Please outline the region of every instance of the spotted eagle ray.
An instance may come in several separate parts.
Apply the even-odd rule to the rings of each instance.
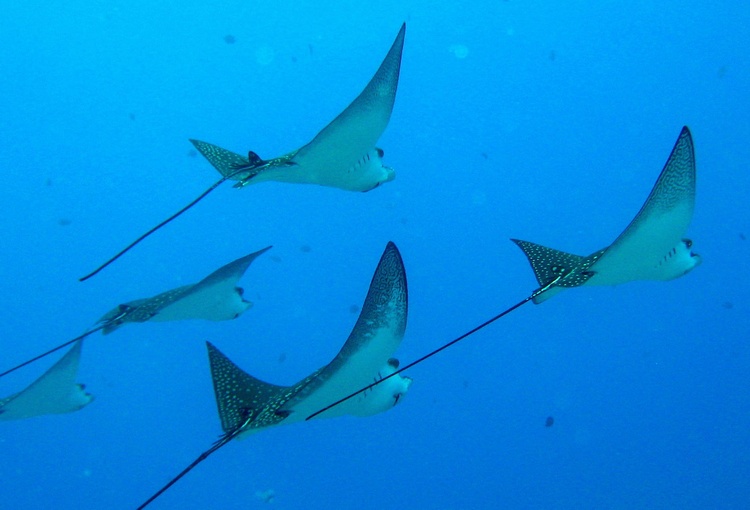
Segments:
[[[648,198],[638,213],[628,226],[611,245],[585,257],[564,252],[526,241],[512,239],[526,255],[540,285],[544,286],[559,276],[564,274],[551,289],[535,297],[534,302],[539,303],[551,297],[563,289],[587,285],[614,285],[639,280],[672,280],[689,272],[701,263],[701,257],[691,251],[693,241],[683,238],[691,221],[694,210],[696,183],[696,169],[692,137],[688,128],[684,126],[671,153]]]
[[[76,411],[86,406],[93,400],[93,396],[85,392],[83,385],[76,383],[77,374],[82,347],[82,340],[77,340],[72,348],[57,362],[40,377],[25,389],[7,398],[0,398],[0,420],[10,420],[21,419],[50,414],[60,414]]]
[[[211,454],[235,438],[240,438],[269,427],[303,421],[309,414],[322,406],[374,381],[388,380],[388,382],[363,392],[335,409],[322,413],[319,417],[332,417],[344,415],[369,416],[388,410],[397,404],[409,389],[412,381],[409,377],[393,376],[399,363],[392,357],[404,335],[407,317],[407,285],[403,262],[395,244],[389,242],[381,258],[373,277],[359,317],[345,344],[330,363],[291,386],[280,386],[264,382],[243,371],[211,344],[207,342],[211,372],[220,420],[224,434],[216,443],[138,508],[145,507]]]
[[[396,96],[406,27],[404,23],[385,58],[368,84],[352,103],[310,141],[300,148],[278,157],[263,161],[255,152],[250,151],[247,157],[208,143],[191,139],[191,143],[223,176],[195,199],[177,212],[148,231],[103,264],[79,280],[84,281],[101,271],[151,234],[176,218],[201,200],[226,180],[236,180],[235,188],[241,188],[253,183],[268,181],[311,184],[337,188],[349,191],[368,191],[395,178],[395,170],[382,164],[383,150],[375,146],[389,122]]]
[[[252,303],[243,298],[243,289],[235,285],[256,258],[271,248],[269,246],[225,265],[195,284],[185,285],[159,294],[150,298],[140,299],[121,304],[105,314],[97,321],[96,326],[81,335],[0,374],[0,378],[45,356],[101,330],[106,335],[127,323],[154,321],[171,321],[191,319],[201,319],[213,321],[230,320],[236,318],[251,307]]]
[[[669,157],[644,205],[622,234],[610,246],[585,257],[566,253],[525,241],[514,240],[523,250],[530,262],[540,285],[531,295],[476,327],[387,376],[321,408],[306,418],[311,419],[357,397],[360,392],[368,390],[437,354],[487,326],[530,301],[538,304],[565,288],[586,285],[614,285],[636,280],[671,280],[682,276],[701,264],[700,256],[691,252],[692,241],[683,237],[691,221],[694,209],[696,171],[693,141],[689,129],[683,127]]]

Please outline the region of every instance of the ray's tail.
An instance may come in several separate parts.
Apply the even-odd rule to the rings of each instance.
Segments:
[[[146,238],[158,230],[172,221],[191,208],[224,182],[231,178],[232,174],[223,177],[208,188],[196,198],[178,211],[143,234],[119,252],[93,271],[78,279],[81,282],[85,281],[94,276],[118,259]]]
[[[202,453],[190,464],[137,508],[137,510],[141,510],[151,503],[199,464],[207,458],[213,453],[227,444],[238,435],[247,424],[254,418],[250,416],[240,422],[237,426],[223,435],[207,450]]]
[[[0,374],[0,378],[13,372],[63,348],[85,338],[90,335],[104,328],[106,325],[100,325],[94,329],[90,330],[83,334],[51,349],[3,372]]]

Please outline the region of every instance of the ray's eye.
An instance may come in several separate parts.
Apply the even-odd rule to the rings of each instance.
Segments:
[[[693,245],[693,241],[689,239],[683,239],[683,243],[684,243],[687,249],[691,249]]]
[[[244,289],[241,287],[237,287],[235,288],[237,292],[240,297],[244,296]]]

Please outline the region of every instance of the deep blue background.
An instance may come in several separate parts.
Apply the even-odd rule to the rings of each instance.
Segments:
[[[737,2],[452,2],[324,2],[48,1],[0,2],[0,165],[2,321],[0,356],[3,369],[80,333],[113,305],[197,280],[228,261],[272,243],[275,248],[255,262],[242,282],[256,307],[235,322],[138,324],[86,342],[79,378],[98,399],[80,413],[0,423],[0,507],[5,508],[133,508],[208,447],[220,432],[203,344],[209,339],[247,371],[272,382],[290,384],[330,360],[348,335],[386,241],[395,240],[405,258],[410,288],[410,320],[399,357],[407,363],[521,299],[536,287],[532,272],[509,237],[519,237],[584,255],[609,244],[634,216],[655,181],[683,124],[690,125],[696,144],[699,182],[696,212],[689,233],[705,263],[681,280],[569,291],[540,306],[528,305],[408,374],[416,380],[403,405],[371,419],[341,418],[272,429],[222,449],[159,499],[153,508],[264,508],[254,492],[274,488],[276,508],[462,508],[746,508],[750,499],[750,364],[748,299],[750,216],[748,212],[750,8]],[[379,143],[398,179],[367,194],[266,182],[237,192],[228,185],[88,283],[75,281],[138,235],[194,197],[218,177],[206,161],[192,154],[188,138],[203,139],[241,153],[251,149],[268,158],[302,146],[357,95],[376,69],[404,20],[408,25],[398,96],[390,125]],[[51,359],[0,380],[0,397],[21,389],[55,360]]]

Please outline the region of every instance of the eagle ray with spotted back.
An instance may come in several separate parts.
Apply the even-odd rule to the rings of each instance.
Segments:
[[[291,386],[278,386],[262,382],[241,370],[209,343],[209,356],[220,418],[225,432],[236,426],[243,419],[242,408],[251,410],[253,417],[239,437],[268,426],[303,421],[309,414],[357,389],[394,372],[399,364],[392,358],[404,335],[407,315],[407,295],[406,278],[400,255],[394,244],[389,243],[379,263],[357,322],[343,347],[330,363]],[[364,416],[383,411],[393,406],[409,387],[411,379],[399,377],[329,412],[320,417],[331,417],[349,414]]]
[[[527,241],[512,239],[525,252],[540,285],[545,286],[556,276],[563,276],[553,287],[535,297],[534,302],[539,303],[551,297],[564,288],[586,285],[615,285],[637,280],[669,280],[677,278],[689,272],[701,263],[701,257],[691,251],[693,241],[683,238],[693,216],[696,186],[696,171],[693,140],[688,128],[684,126],[666,163],[644,205],[628,226],[611,245],[586,257],[563,252]]]
[[[322,418],[345,415],[368,416],[386,411],[396,405],[407,392],[412,382],[410,378],[395,374],[399,362],[391,357],[400,344],[406,328],[408,300],[406,277],[401,257],[394,243],[389,242],[380,260],[358,319],[345,344],[331,362],[291,386],[281,386],[262,381],[245,372],[207,341],[210,366],[219,415],[224,435],[139,507],[138,510],[146,507],[209,456],[236,438],[242,438],[271,426],[305,421],[309,410],[347,395],[354,390],[377,381],[383,382],[359,394],[332,410],[321,413]]]
[[[266,161],[251,152],[247,158],[217,146],[197,140],[190,140],[193,144],[223,176],[239,181],[234,187],[243,187],[248,184],[265,181],[314,184],[352,191],[368,191],[395,178],[395,171],[382,165],[383,151],[375,146],[388,124],[395,101],[406,27],[404,23],[388,53],[370,82],[350,105],[303,147],[282,156]]]
[[[97,321],[96,326],[90,329],[83,334],[0,374],[0,377],[99,331],[106,335],[127,323],[170,321],[197,319],[216,321],[230,320],[238,317],[252,307],[252,303],[243,298],[243,289],[235,285],[257,257],[269,250],[271,245],[263,249],[240,258],[221,267],[197,283],[178,287],[149,298],[134,300],[119,305],[105,314]]]
[[[382,164],[383,151],[375,145],[389,123],[395,100],[398,84],[406,27],[404,22],[385,58],[368,84],[349,106],[315,136],[309,143],[284,155],[265,161],[251,150],[246,157],[215,145],[194,139],[190,140],[197,150],[218,170],[222,177],[187,205],[143,234],[96,269],[78,280],[84,281],[92,277],[114,262],[146,238],[187,211],[227,180],[238,180],[234,187],[241,188],[249,184],[266,181],[312,184],[352,191],[369,191],[395,178],[395,170]]]

